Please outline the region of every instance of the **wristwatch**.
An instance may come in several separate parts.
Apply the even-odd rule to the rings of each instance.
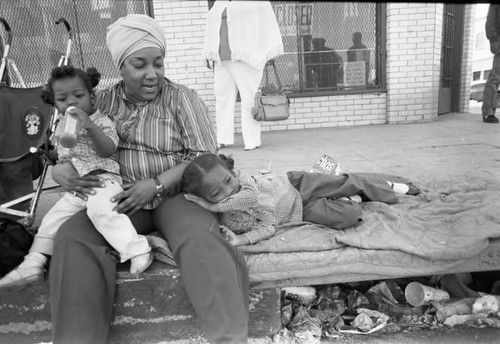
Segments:
[[[163,185],[159,180],[157,177],[152,178],[154,179],[156,186],[156,197],[161,197],[162,195],[165,190]]]

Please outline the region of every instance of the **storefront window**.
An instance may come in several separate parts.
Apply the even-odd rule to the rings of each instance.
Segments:
[[[284,88],[292,93],[330,92],[354,90],[378,89],[382,87],[382,72],[380,66],[382,62],[379,57],[382,50],[382,37],[385,33],[381,20],[382,12],[380,3],[354,2],[316,2],[272,1],[273,6],[281,31],[285,48],[285,55],[278,57],[276,61],[281,81]]]

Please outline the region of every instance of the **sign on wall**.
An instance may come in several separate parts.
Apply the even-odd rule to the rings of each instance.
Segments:
[[[273,5],[280,29],[283,36],[292,36],[308,34],[311,34],[312,28],[312,22],[313,4],[301,3],[280,3],[282,4],[275,3]]]

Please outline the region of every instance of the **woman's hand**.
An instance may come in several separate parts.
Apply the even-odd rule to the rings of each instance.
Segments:
[[[184,194],[185,198],[189,201],[193,202],[199,205],[205,209],[213,213],[217,213],[218,212],[218,208],[216,204],[211,203],[200,197],[196,196],[192,194]]]
[[[89,115],[84,111],[76,107],[71,111],[79,117],[82,127],[82,128],[87,129],[93,124],[89,117]]]
[[[80,177],[78,173],[72,164],[68,162],[63,163],[59,163],[52,167],[52,176],[55,181],[68,192],[87,201],[88,195],[93,195],[97,192],[92,188],[104,187],[103,179],[98,176],[92,175],[88,175]]]
[[[119,213],[126,213],[130,215],[141,209],[156,196],[156,182],[152,179],[147,179],[143,180],[140,180],[130,184],[125,184],[123,187],[124,191],[110,198],[112,202],[116,202],[119,204],[113,209]]]

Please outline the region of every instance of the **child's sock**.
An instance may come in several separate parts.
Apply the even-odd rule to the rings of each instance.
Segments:
[[[36,266],[44,267],[46,265],[47,261],[47,257],[44,255],[38,252],[29,252],[27,256],[26,255],[23,261],[18,267],[25,268]]]
[[[407,184],[401,183],[397,183],[386,181],[393,190],[394,192],[402,194],[406,194],[409,190],[409,186]]]

